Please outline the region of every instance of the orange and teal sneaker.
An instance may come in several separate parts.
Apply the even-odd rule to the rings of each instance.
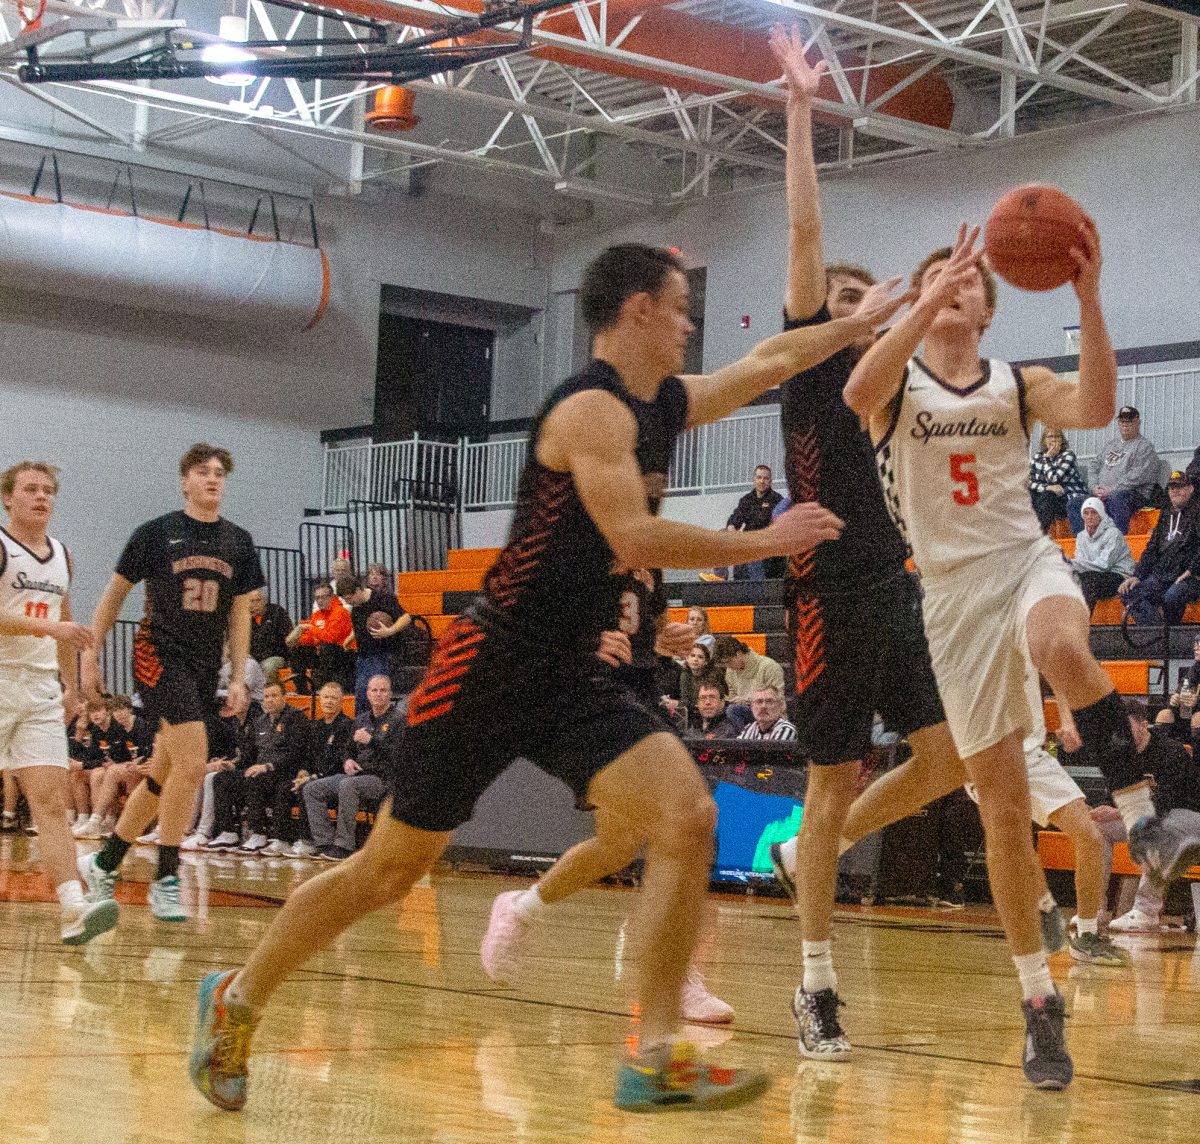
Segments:
[[[675,1042],[626,1059],[618,1071],[615,1096],[615,1106],[629,1112],[650,1112],[672,1110],[709,1110],[736,1106],[750,1101],[763,1094],[770,1085],[769,1075],[754,1070],[722,1068],[704,1064],[698,1060],[695,1046],[686,1042]]]
[[[248,1006],[230,1004],[225,999],[225,993],[236,972],[236,970],[212,972],[202,980],[199,989],[197,1027],[189,1062],[189,1074],[194,1085],[203,1096],[218,1107],[230,1111],[240,1111],[246,1103],[248,1083],[248,1059],[256,1018]]]

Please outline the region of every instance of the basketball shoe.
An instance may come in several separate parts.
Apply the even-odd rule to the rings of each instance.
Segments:
[[[736,1106],[757,1098],[770,1086],[770,1077],[756,1070],[721,1068],[701,1063],[697,1057],[695,1046],[685,1041],[654,1048],[624,1061],[618,1072],[614,1101],[618,1108],[633,1112],[649,1112],[669,1110],[704,1110]]]
[[[851,1046],[838,1019],[838,1009],[844,1004],[833,989],[825,989],[811,994],[800,987],[795,992],[792,1007],[793,1014],[797,1022],[800,1054],[808,1058],[833,1062],[846,1061],[851,1055]]]
[[[1056,991],[1052,996],[1023,1001],[1022,1006],[1026,1024],[1026,1034],[1023,1058],[1023,1070],[1026,1077],[1036,1088],[1047,1090],[1061,1090],[1069,1084],[1073,1076],[1073,1065],[1064,1042],[1065,1004],[1061,994]]]
[[[248,1084],[248,1060],[256,1019],[250,1007],[227,1003],[225,993],[237,972],[232,970],[213,972],[204,977],[199,988],[197,1023],[189,1065],[189,1074],[193,1084],[206,1099],[226,1111],[240,1111],[246,1103]]]

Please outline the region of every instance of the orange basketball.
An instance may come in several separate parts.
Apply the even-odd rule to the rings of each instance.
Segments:
[[[984,240],[988,263],[997,274],[1013,286],[1030,291],[1049,291],[1072,281],[1079,269],[1069,251],[1078,244],[1078,230],[1088,217],[1076,201],[1055,187],[1031,184],[1010,191],[994,207],[986,224]]]

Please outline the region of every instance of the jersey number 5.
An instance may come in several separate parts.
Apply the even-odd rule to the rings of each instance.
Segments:
[[[956,484],[966,487],[953,490],[953,499],[957,505],[970,506],[979,502],[979,487],[977,475],[968,467],[976,462],[976,454],[970,454],[951,454],[949,459],[951,480]]]
[[[183,583],[182,607],[185,611],[204,612],[208,613],[215,612],[217,607],[219,590],[219,584],[213,580],[203,580],[195,578],[186,578]]]

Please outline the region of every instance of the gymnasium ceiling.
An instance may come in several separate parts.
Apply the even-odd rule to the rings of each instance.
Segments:
[[[1197,16],[1143,0],[842,0],[810,3],[785,0],[583,0],[537,20],[531,50],[412,83],[419,125],[406,133],[381,135],[363,127],[378,84],[259,79],[239,91],[202,80],[25,85],[15,71],[25,58],[10,41],[22,30],[14,0],[0,0],[0,139],[301,194],[364,194],[453,182],[529,204],[533,213],[566,218],[581,200],[653,208],[781,180],[783,171],[783,97],[764,47],[773,22],[798,23],[831,72],[818,102],[817,159],[825,169],[852,169],[949,149],[985,147],[1098,119],[1187,109],[1197,101]],[[252,39],[361,34],[355,25],[243,0],[48,0],[43,27],[65,32],[43,44],[43,59],[86,59],[84,35],[64,29],[91,27],[91,49],[120,42],[127,53],[150,23],[161,37],[170,20],[183,22],[187,34],[215,35],[221,15],[248,14]],[[425,34],[442,19],[479,13],[482,0],[348,0],[344,11],[388,18],[400,40]]]

